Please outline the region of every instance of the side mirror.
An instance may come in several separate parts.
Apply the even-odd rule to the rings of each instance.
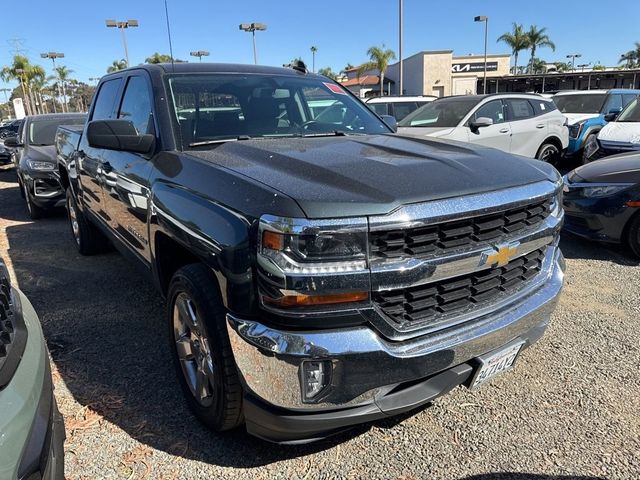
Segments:
[[[119,151],[126,151],[145,154],[150,152],[154,146],[155,142],[155,135],[147,134],[138,134],[132,122],[125,120],[96,120],[88,123],[86,133],[89,146],[96,148],[101,148]]]
[[[613,112],[604,115],[604,119],[606,122],[610,122],[615,121],[617,117],[619,114],[619,112],[615,112],[614,114]]]
[[[494,123],[492,119],[488,117],[479,117],[475,120],[470,122],[469,125],[470,130],[475,134],[479,134],[479,132],[480,128],[487,127],[493,125]]]
[[[4,141],[4,145],[9,148],[15,148],[21,146],[21,145],[18,140],[17,136],[8,136]]]
[[[380,117],[385,124],[395,132],[397,132],[398,128],[397,120],[393,116],[389,115],[381,115]]]

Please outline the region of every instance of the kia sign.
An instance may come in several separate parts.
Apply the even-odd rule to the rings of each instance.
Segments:
[[[463,73],[484,72],[484,62],[479,62],[477,63],[458,63],[452,65],[452,73]],[[487,62],[486,67],[487,65],[486,71],[498,71],[498,62]]]

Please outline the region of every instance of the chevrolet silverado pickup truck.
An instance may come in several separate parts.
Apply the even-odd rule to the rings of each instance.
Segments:
[[[557,243],[563,218],[561,177],[551,165],[487,148],[426,138],[402,138],[339,84],[301,68],[278,68],[221,64],[142,65],[105,76],[100,82],[83,131],[60,127],[57,141],[60,179],[67,192],[67,210],[75,244],[81,254],[98,253],[106,238],[143,269],[166,299],[166,327],[180,384],[194,414],[214,431],[228,430],[244,423],[250,434],[278,443],[300,443],[321,439],[353,425],[416,409],[459,385],[475,388],[512,367],[519,354],[543,335],[562,288],[565,264]]]

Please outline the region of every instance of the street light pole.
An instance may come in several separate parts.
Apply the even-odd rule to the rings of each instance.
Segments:
[[[578,53],[574,54],[570,54],[565,56],[567,57],[565,58],[572,59],[572,71],[575,71],[575,60],[576,58],[580,58],[582,55]]]
[[[312,72],[315,73],[315,55],[318,49],[314,46],[311,46],[310,50],[312,54]]]
[[[248,32],[252,33],[253,46],[254,60],[254,64],[257,64],[257,55],[256,42],[255,31],[264,31],[267,29],[267,25],[262,23],[258,23],[254,22],[249,24],[244,23],[239,25],[239,29]]]
[[[125,29],[139,26],[139,22],[134,19],[130,19],[125,21],[107,20],[105,21],[107,28],[117,28],[121,30],[122,38],[125,54],[125,59],[128,68],[130,66],[129,62],[128,49],[125,31]]]
[[[404,83],[403,60],[403,4],[403,0],[399,0],[399,91],[398,93],[401,97],[404,93],[404,89],[403,85]]]
[[[209,51],[197,50],[199,51],[191,51],[189,56],[198,57],[200,62],[201,62],[203,56],[208,56],[210,55]]]
[[[59,82],[57,84],[58,97],[62,96],[61,95],[60,88],[60,84],[61,80],[60,79],[57,71],[55,62],[56,58],[64,58],[64,53],[58,52],[48,52],[40,54],[41,58],[48,58],[52,60],[54,72],[58,77]],[[53,99],[53,105],[54,113],[57,113],[56,100],[57,99]],[[62,106],[64,112],[66,106],[63,102]]]
[[[485,22],[484,49],[484,72],[483,89],[483,93],[486,94],[487,92],[487,52],[488,30],[488,16],[478,16],[474,17],[474,22]]]

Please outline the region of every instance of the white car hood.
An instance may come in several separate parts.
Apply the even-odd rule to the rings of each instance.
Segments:
[[[589,119],[598,117],[600,115],[598,114],[589,114],[569,113],[565,113],[563,114],[568,120],[569,125],[572,125]]]
[[[443,137],[451,134],[455,129],[455,127],[445,127],[447,128],[439,127],[399,127],[397,133],[402,135],[415,136],[420,136]]]
[[[629,143],[640,144],[640,122],[610,122],[599,132],[598,139],[605,141]]]

